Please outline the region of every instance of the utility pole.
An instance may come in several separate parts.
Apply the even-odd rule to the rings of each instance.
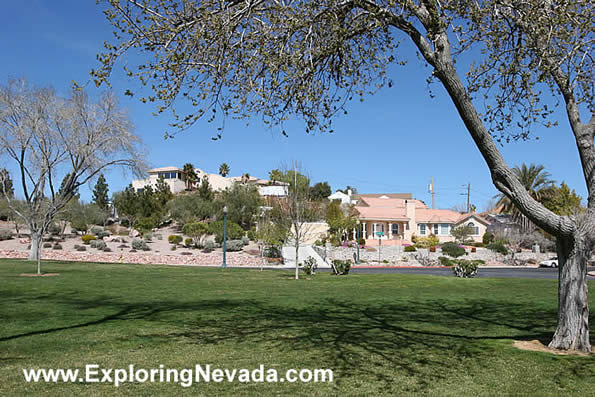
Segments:
[[[429,186],[429,193],[431,193],[432,197],[432,209],[435,209],[435,200],[434,191],[433,176],[431,179],[431,182]]]
[[[467,186],[467,213],[471,212],[470,211],[470,183],[468,183]]]

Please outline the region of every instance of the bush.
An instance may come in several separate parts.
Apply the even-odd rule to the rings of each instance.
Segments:
[[[244,230],[236,223],[228,221],[227,224],[227,234],[226,236],[227,240],[240,240],[244,235]],[[215,241],[220,244],[221,244],[223,240],[224,226],[224,221],[217,221],[209,224],[208,229],[209,233],[215,235]]]
[[[492,251],[499,253],[503,255],[507,255],[508,254],[508,250],[504,244],[503,241],[496,241],[487,245],[487,248]]]
[[[215,242],[208,240],[210,241],[206,241],[204,245],[204,250],[205,252],[209,252],[213,251],[216,247],[216,246]]]
[[[449,266],[447,267],[453,266],[453,260],[449,258],[444,256],[441,256],[437,259],[439,259],[441,266]]]
[[[186,238],[184,241],[184,245],[187,247],[191,247],[193,244],[193,240],[190,238]]]
[[[163,240],[163,235],[159,233],[154,233],[153,236],[158,240]]]
[[[482,241],[484,245],[487,245],[494,241],[494,235],[491,233],[486,231],[483,235],[482,237]]]
[[[460,278],[470,278],[474,277],[477,273],[478,265],[482,261],[470,261],[461,259],[459,260],[455,260],[452,268],[455,275]]]
[[[432,246],[435,246],[439,244],[439,239],[433,234],[431,234],[427,237],[420,237],[416,238],[415,246],[418,248],[428,248]]]
[[[153,236],[152,232],[148,231],[149,232],[144,232],[143,235],[143,239],[146,241],[152,241],[152,238]]]
[[[442,251],[445,254],[454,258],[460,257],[466,253],[464,248],[461,247],[457,244],[453,242],[446,242],[441,245]]]
[[[145,240],[137,239],[136,239],[132,241],[131,245],[133,249],[138,250],[146,251],[150,250]]]
[[[47,242],[43,244],[43,248],[50,248],[52,247],[52,243],[48,242]]]
[[[269,246],[265,248],[263,253],[264,257],[269,258],[278,258],[282,257],[280,248],[276,246]]]
[[[52,235],[58,235],[60,234],[62,230],[61,229],[57,224],[53,223],[51,224],[50,224],[48,228],[48,232]]]
[[[104,231],[103,227],[99,226],[93,226],[90,231],[91,231],[91,233],[97,236],[98,236],[99,233],[104,232]]]
[[[416,250],[415,246],[411,246],[413,245],[409,246],[405,246],[404,251],[405,252],[415,252]]]
[[[192,255],[192,253],[187,251],[183,252],[182,251],[181,255]]]
[[[248,237],[244,236],[243,236],[241,240],[243,245],[245,246],[249,244],[250,240]]]
[[[243,240],[230,240],[226,242],[226,251],[233,252],[241,251],[244,245],[242,241]]]
[[[249,230],[247,233],[247,238],[251,241],[256,241],[256,235],[254,231],[253,230]]]
[[[316,273],[317,267],[316,259],[311,256],[310,256],[303,262],[302,269],[306,275],[313,275]]]
[[[132,253],[136,253],[138,251],[134,249],[132,249],[128,252]]]
[[[360,238],[359,241],[360,246],[364,246],[366,242],[366,240],[364,238]]]
[[[104,249],[103,247],[103,251],[106,252],[112,252],[111,248],[110,248],[106,246]]]
[[[52,248],[52,249],[57,250],[62,250],[63,248],[61,244],[57,243],[53,245]]]
[[[96,237],[94,235],[86,234],[82,236],[81,235],[81,240],[82,240],[84,244],[88,245],[91,241],[96,240]]]
[[[316,240],[314,243],[315,246],[323,246],[323,244],[321,240]]]
[[[173,251],[177,250],[177,245],[171,245],[170,248],[171,251]]]
[[[333,265],[333,270],[335,275],[347,275],[349,272],[351,268],[351,260],[344,260],[346,261],[336,259],[332,261]]]
[[[0,230],[0,241],[2,241],[12,239],[12,232],[9,230]]]
[[[96,234],[96,235],[98,239],[102,239],[106,237],[109,237],[110,235],[110,233],[105,231],[102,231]]]
[[[94,248],[95,248],[99,250],[104,250],[107,246],[107,245],[104,241],[100,240],[96,241],[95,242]]]
[[[79,246],[76,250],[81,252],[86,251],[86,247],[84,246]]]
[[[73,248],[76,250],[81,246],[77,244],[75,244]]]
[[[122,244],[117,247],[118,248],[123,249],[125,248],[129,248],[129,246],[125,244]]]
[[[168,241],[171,245],[172,244],[176,245],[181,243],[183,239],[182,236],[178,235],[172,235],[168,236]]]

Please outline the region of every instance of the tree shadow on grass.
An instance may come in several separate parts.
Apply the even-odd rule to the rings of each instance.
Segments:
[[[407,392],[427,391],[432,383],[446,379],[453,368],[465,369],[463,362],[470,359],[489,370],[489,358],[497,347],[489,341],[506,340],[548,340],[555,325],[555,310],[545,310],[522,304],[507,304],[486,300],[469,303],[459,302],[397,300],[393,302],[349,302],[334,300],[323,300],[316,304],[277,304],[254,300],[210,299],[192,302],[166,301],[127,303],[108,297],[98,297],[86,300],[75,295],[62,293],[57,295],[44,295],[43,300],[65,305],[70,310],[97,310],[110,313],[92,320],[2,337],[0,343],[31,336],[98,326],[106,323],[139,321],[148,322],[151,333],[136,333],[135,337],[147,340],[147,344],[174,343],[205,345],[224,344],[252,348],[255,354],[268,351],[304,356],[305,364],[314,364],[319,368],[330,368],[335,370],[338,385],[345,379],[373,379],[389,391],[395,386],[395,373],[412,379]]]

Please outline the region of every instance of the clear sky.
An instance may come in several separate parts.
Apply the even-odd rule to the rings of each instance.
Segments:
[[[431,204],[428,188],[430,177],[434,178],[437,208],[449,208],[466,202],[466,184],[471,183],[471,201],[480,211],[498,191],[492,185],[488,168],[456,113],[454,106],[439,84],[433,86],[435,98],[430,98],[425,80],[429,70],[422,67],[408,45],[401,49],[411,62],[408,66],[391,68],[390,75],[395,85],[367,98],[363,103],[352,103],[348,109],[349,113],[335,120],[335,134],[307,135],[300,123],[289,123],[286,127],[289,137],[283,137],[277,129],[268,129],[255,116],[246,127],[246,122],[227,120],[222,140],[213,141],[218,125],[200,123],[173,139],[164,141],[163,136],[171,119],[169,115],[152,116],[153,106],[122,95],[130,85],[120,72],[114,77],[112,84],[149,151],[148,163],[152,166],[182,166],[188,161],[207,172],[216,173],[222,161],[229,164],[232,175],[248,174],[266,179],[269,171],[297,159],[314,182],[328,181],[334,191],[347,185],[355,186],[360,193],[410,192],[417,198]],[[111,41],[111,28],[96,1],[70,0],[30,0],[25,2],[4,2],[0,32],[2,51],[0,66],[0,80],[4,85],[10,77],[24,77],[35,85],[53,85],[59,93],[66,95],[74,80],[82,84],[89,79],[89,70],[98,66],[95,55],[102,50],[103,41]],[[559,126],[550,129],[536,128],[535,133],[539,140],[507,144],[501,149],[506,160],[511,166],[527,163],[543,164],[556,181],[564,181],[585,199],[586,191],[577,150],[564,112],[558,111]],[[107,174],[110,193],[123,189],[133,177],[113,170]],[[89,187],[81,190],[83,200],[90,200]],[[92,95],[98,94],[94,86],[89,85],[87,91]],[[13,168],[3,158],[0,167]]]

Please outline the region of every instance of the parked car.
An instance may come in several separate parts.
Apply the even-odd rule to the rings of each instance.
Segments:
[[[541,262],[539,263],[539,267],[550,267],[557,268],[558,266],[558,259],[557,257],[553,257],[549,259]]]

